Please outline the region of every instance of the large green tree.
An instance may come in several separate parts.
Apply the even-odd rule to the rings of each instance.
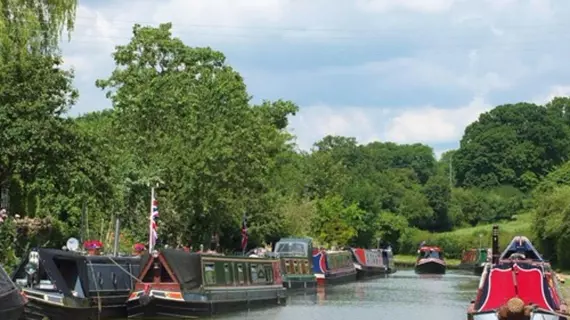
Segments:
[[[570,152],[570,130],[561,117],[553,113],[549,113],[545,107],[527,103],[518,103],[499,106],[492,110],[481,115],[477,121],[467,127],[459,149],[454,156],[453,160],[457,181],[460,186],[492,187],[504,184],[513,185],[525,191],[530,190],[554,167],[567,160]]]
[[[134,25],[132,40],[127,45],[118,46],[113,56],[117,67],[108,79],[97,80],[97,86],[108,91],[108,97],[113,101],[115,126],[122,145],[132,153],[132,173],[125,173],[143,178],[156,177],[164,182],[157,193],[163,200],[162,210],[161,236],[172,241],[186,241],[188,237],[204,242],[212,232],[220,232],[226,244],[238,235],[240,220],[245,211],[248,215],[254,239],[271,232],[273,221],[267,212],[271,209],[271,200],[264,197],[269,190],[266,177],[273,165],[272,158],[282,150],[281,144],[288,140],[277,133],[285,127],[288,114],[296,111],[297,107],[284,101],[266,102],[256,107],[249,106],[249,96],[241,76],[225,62],[225,56],[220,52],[207,48],[190,47],[171,35],[171,24],[162,24],[157,28]],[[138,218],[143,222],[147,212],[138,212]],[[139,230],[144,233],[145,225],[141,224]],[[141,194],[140,200],[146,202]]]

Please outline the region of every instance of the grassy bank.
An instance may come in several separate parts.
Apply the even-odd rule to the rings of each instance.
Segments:
[[[411,268],[415,266],[416,259],[416,255],[394,255],[394,260],[396,267],[403,268]],[[457,259],[445,259],[447,266],[449,269],[453,269],[457,268],[461,260]]]
[[[491,236],[493,223],[478,226],[458,229],[450,232],[438,233],[430,233],[425,231],[415,230],[408,233],[401,241],[401,248],[400,253],[404,255],[414,256],[419,243],[425,240],[428,245],[435,245],[441,247],[444,251],[448,261],[459,260],[464,249],[483,247],[491,247]],[[529,213],[519,215],[512,220],[496,223],[499,227],[500,236],[499,239],[501,248],[505,248],[515,235],[523,235],[528,237],[532,240],[531,226],[533,222],[533,216]],[[407,258],[401,258],[403,263],[406,260],[411,261]]]

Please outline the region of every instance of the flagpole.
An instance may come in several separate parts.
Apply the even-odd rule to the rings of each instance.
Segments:
[[[154,244],[152,223],[153,209],[153,202],[155,195],[155,191],[154,187],[151,187],[150,209],[149,220],[149,253],[153,253],[152,252],[154,248]]]

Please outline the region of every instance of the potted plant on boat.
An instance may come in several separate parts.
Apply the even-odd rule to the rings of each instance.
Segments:
[[[135,256],[139,256],[143,254],[146,249],[145,245],[141,243],[136,243],[133,247],[132,255]]]
[[[100,255],[103,245],[101,241],[97,240],[88,240],[84,242],[84,247],[86,251],[87,249],[88,255]]]

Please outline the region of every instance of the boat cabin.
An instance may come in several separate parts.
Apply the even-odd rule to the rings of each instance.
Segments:
[[[423,246],[418,250],[418,254],[417,258],[418,260],[423,259],[437,259],[442,260],[444,259],[444,255],[442,250],[438,247],[434,246]]]
[[[351,269],[355,270],[354,265],[352,254],[350,251],[334,251],[320,250],[315,248],[313,251],[313,272],[317,274],[325,274],[329,272],[334,272],[340,270],[347,269]]]
[[[282,271],[286,274],[291,275],[295,274],[300,275],[313,275],[312,246],[312,240],[309,238],[284,238],[276,243],[274,253],[280,259]]]
[[[38,302],[63,306],[67,302],[84,299],[94,303],[93,297],[101,298],[102,305],[126,301],[134,285],[134,281],[130,274],[139,274],[140,258],[132,257],[85,256],[79,253],[54,249],[44,249],[32,250],[14,272],[12,280],[21,287],[31,302]]]
[[[281,283],[279,272],[279,261],[275,259],[268,259],[241,257],[206,255],[173,249],[164,249],[151,255],[146,255],[148,260],[141,268],[140,278],[143,282],[136,285],[136,291],[146,289],[149,284],[152,289],[176,292],[175,296],[180,296],[180,293],[194,291],[200,288],[216,287],[262,285]]]

